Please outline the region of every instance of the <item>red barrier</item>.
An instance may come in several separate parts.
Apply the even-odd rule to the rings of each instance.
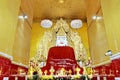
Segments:
[[[9,76],[10,74],[11,64],[11,60],[10,60],[7,58],[0,56],[0,76]]]
[[[15,80],[15,76],[10,76],[13,75],[19,75],[21,73],[26,73],[27,75],[28,68],[18,65],[12,64],[11,60],[2,56],[0,56],[0,80],[3,80],[4,77],[9,77],[9,80]],[[19,76],[20,79],[17,80],[24,80],[25,77],[23,77]]]
[[[107,80],[114,80],[115,77],[120,77],[120,58],[118,59],[112,60],[111,63],[104,65],[96,67],[92,70],[96,71],[94,73],[94,75],[99,74],[97,75],[102,77],[100,80],[105,80],[103,79],[105,75],[106,79],[107,77]],[[93,79],[94,80],[96,79],[96,76],[94,76]]]

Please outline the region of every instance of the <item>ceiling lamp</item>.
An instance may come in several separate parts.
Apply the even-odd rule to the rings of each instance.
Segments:
[[[50,28],[52,25],[52,21],[48,19],[45,19],[41,21],[41,26],[44,28]]]
[[[82,21],[78,19],[74,19],[76,20],[72,20],[71,23],[71,27],[74,28],[81,28],[82,26]]]
[[[64,3],[64,0],[59,0],[59,3]]]
[[[25,14],[21,14],[23,15],[19,15],[18,18],[19,19],[27,19],[29,17]]]

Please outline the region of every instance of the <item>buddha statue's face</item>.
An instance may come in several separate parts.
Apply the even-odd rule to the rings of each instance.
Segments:
[[[67,45],[67,41],[66,36],[57,36],[56,45],[57,46],[66,46]]]

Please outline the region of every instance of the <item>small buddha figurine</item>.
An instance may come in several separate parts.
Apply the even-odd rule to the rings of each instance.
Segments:
[[[80,70],[81,69],[77,67],[76,70],[76,74],[79,75]]]
[[[54,71],[55,71],[53,67],[54,66],[51,66],[50,73],[52,75],[54,75]]]
[[[46,71],[45,69],[44,74],[47,75],[47,70]]]

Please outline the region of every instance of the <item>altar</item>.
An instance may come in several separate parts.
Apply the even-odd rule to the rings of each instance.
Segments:
[[[55,71],[54,70],[54,74],[59,74],[62,69],[65,69],[63,71],[65,72],[62,74],[70,73],[68,74],[72,73],[70,74],[76,74],[77,72],[76,73],[76,68],[77,68],[81,69],[79,71],[80,74],[82,74],[83,70],[77,63],[77,61],[75,59],[74,51],[72,47],[68,46],[57,46],[50,48],[48,55],[47,62],[46,60],[46,65],[43,67],[41,69],[44,75],[46,70],[46,74],[50,74],[50,70],[52,66]]]

